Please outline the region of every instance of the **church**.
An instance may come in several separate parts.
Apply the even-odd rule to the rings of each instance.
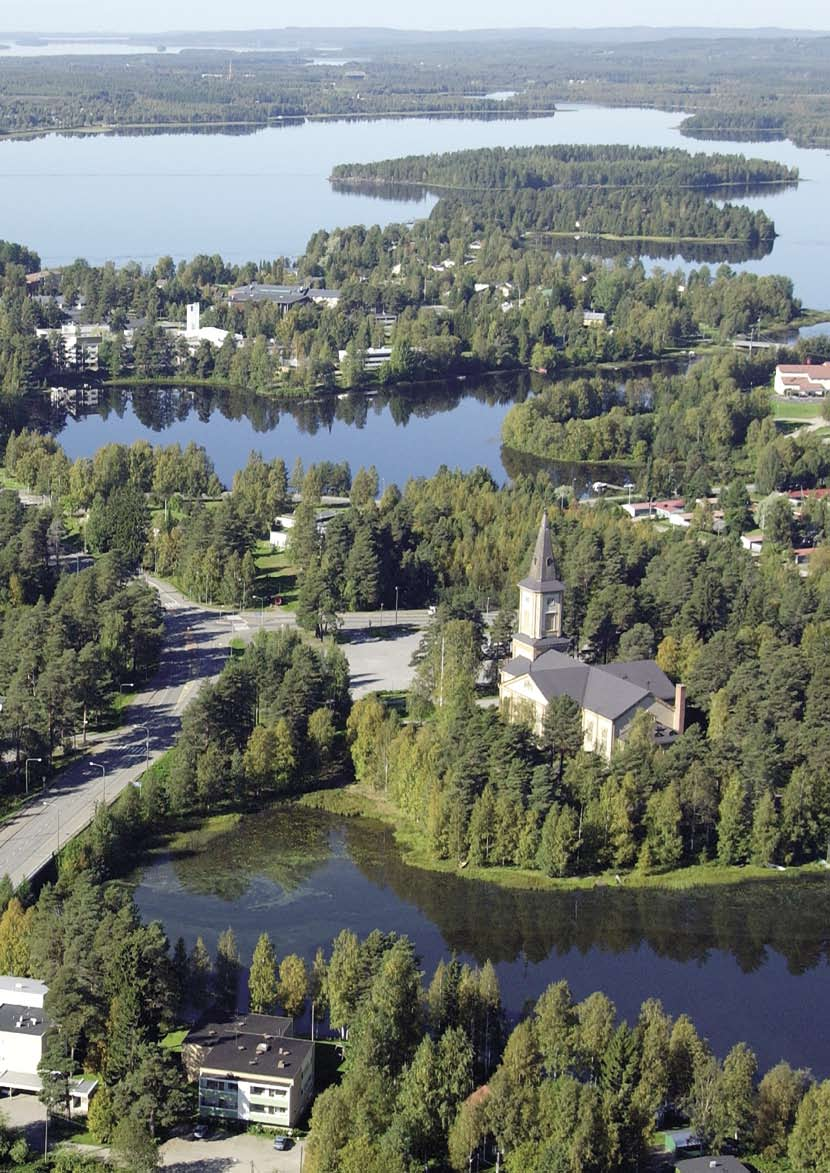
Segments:
[[[502,667],[500,678],[500,703],[502,712],[510,721],[529,721],[540,735],[546,709],[552,699],[566,694],[581,707],[584,748],[609,759],[617,745],[623,742],[638,710],[646,710],[655,718],[655,738],[664,744],[683,731],[685,718],[685,686],[674,685],[654,660],[639,660],[589,666],[570,654],[571,641],[563,634],[563,608],[565,585],[558,579],[547,518],[543,514],[528,576],[519,583],[518,633],[512,639],[511,659]]]

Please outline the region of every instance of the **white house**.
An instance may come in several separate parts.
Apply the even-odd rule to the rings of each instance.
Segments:
[[[39,1092],[41,1085],[38,1069],[42,1054],[44,1037],[51,1025],[44,1013],[44,1001],[48,988],[44,983],[32,979],[6,975],[0,977],[0,1088],[12,1091]]]
[[[830,361],[820,364],[778,365],[775,372],[774,389],[777,394],[788,396],[822,396],[830,392]]]

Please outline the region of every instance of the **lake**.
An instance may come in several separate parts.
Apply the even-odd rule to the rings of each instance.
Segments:
[[[427,215],[436,200],[427,194],[389,201],[363,194],[335,192],[327,179],[336,163],[366,162],[391,156],[482,147],[557,143],[625,143],[648,146],[679,146],[691,151],[738,151],[798,166],[806,182],[795,189],[748,199],[749,205],[763,207],[774,217],[780,235],[770,256],[744,263],[754,272],[783,272],[793,277],[798,295],[810,306],[823,308],[828,299],[825,275],[830,267],[830,238],[824,229],[830,191],[830,153],[800,149],[787,142],[747,144],[711,143],[683,138],[677,129],[681,114],[639,109],[575,106],[550,117],[534,119],[412,118],[292,123],[247,134],[175,134],[58,136],[0,142],[0,219],[5,237],[37,249],[47,265],[59,265],[82,255],[92,262],[137,260],[150,263],[165,253],[177,258],[218,253],[235,262],[301,254],[314,230],[357,223],[400,222]]]
[[[143,917],[160,919],[172,941],[182,934],[189,947],[200,934],[213,952],[219,933],[232,924],[246,964],[261,931],[269,931],[280,956],[295,951],[309,960],[345,926],[363,937],[375,928],[410,935],[429,975],[441,957],[495,963],[508,1011],[515,1016],[551,982],[566,977],[578,999],[600,988],[614,1000],[621,1014],[633,1018],[644,998],[658,997],[673,1016],[686,1011],[720,1054],[742,1038],[755,1048],[763,1069],[784,1058],[826,1077],[830,1071],[825,1022],[830,941],[830,877],[783,879],[694,892],[629,891],[609,888],[566,893],[513,891],[447,874],[432,874],[404,863],[389,828],[370,820],[347,819],[297,807],[279,806],[243,819],[239,826],[212,839],[209,845],[158,856],[140,874],[135,896]]]
[[[48,397],[35,394],[21,409],[20,419],[7,421],[9,427],[31,426],[56,434],[71,459],[90,455],[106,443],[130,444],[140,438],[162,444],[195,442],[208,450],[221,480],[228,486],[253,449],[270,459],[281,455],[290,469],[298,455],[305,465],[319,460],[348,461],[353,471],[374,463],[383,482],[403,485],[410,476],[432,476],[441,465],[468,470],[479,465],[488,469],[499,483],[523,470],[534,471],[538,463],[502,448],[500,434],[502,420],[513,403],[521,402],[544,381],[528,371],[383,390],[373,394],[331,394],[314,399],[282,403],[250,393],[217,389],[104,389],[99,410],[77,416],[51,407]],[[622,484],[628,474],[618,466],[563,462],[548,467],[555,482],[573,486],[581,493],[596,479]]]

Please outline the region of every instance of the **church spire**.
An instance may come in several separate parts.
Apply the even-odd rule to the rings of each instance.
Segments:
[[[532,559],[528,579],[524,582],[538,584],[537,589],[544,589],[546,583],[558,583],[558,576],[552,549],[549,524],[546,513],[543,512]]]

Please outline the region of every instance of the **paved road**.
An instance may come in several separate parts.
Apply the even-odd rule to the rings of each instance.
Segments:
[[[231,639],[251,640],[259,629],[272,630],[296,624],[293,614],[276,611],[223,613],[194,605],[165,582],[147,579],[159,592],[165,613],[166,637],[158,673],[152,683],[137,695],[125,715],[125,723],[111,735],[91,741],[82,758],[62,772],[47,791],[40,794],[0,828],[0,876],[8,874],[15,886],[39,873],[60,846],[90,823],[98,803],[110,803],[129,785],[137,781],[149,761],[155,760],[175,743],[182,712],[203,682],[216,676],[226,661]],[[406,688],[410,677],[409,660],[419,638],[418,628],[428,622],[426,611],[401,611],[398,617],[403,633],[399,639],[375,638],[380,626],[388,627],[393,616],[378,613],[346,615],[343,629],[348,634],[365,629],[366,639],[352,637],[343,644],[350,663],[355,695],[386,688]]]

